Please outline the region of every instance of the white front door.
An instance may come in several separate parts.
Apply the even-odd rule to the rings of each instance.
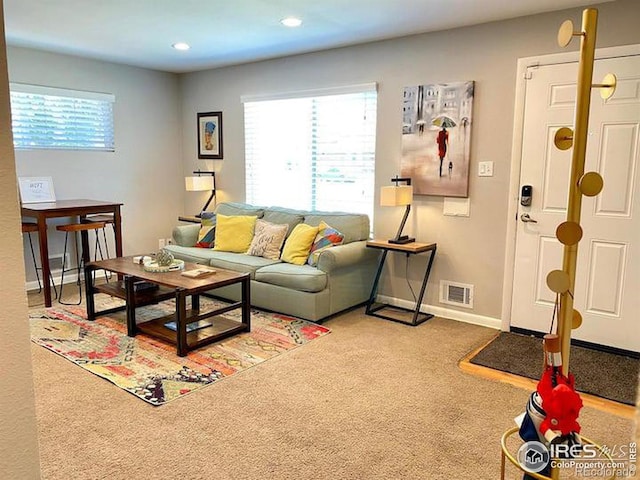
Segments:
[[[638,187],[640,162],[640,55],[597,60],[594,65],[593,83],[599,83],[606,73],[614,73],[619,81],[614,96],[605,101],[600,98],[598,88],[592,91],[585,172],[598,171],[604,179],[604,189],[597,197],[583,197],[581,220],[584,235],[579,244],[574,306],[583,316],[582,326],[572,332],[572,338],[633,351],[640,351],[640,191]],[[573,127],[576,94],[577,62],[528,68],[526,87],[520,186],[532,186],[531,206],[519,205],[511,318],[511,327],[549,333],[554,310],[555,294],[546,286],[546,276],[551,270],[562,269],[562,246],[555,236],[556,226],[565,221],[572,150],[559,151],[553,141],[556,131],[563,126]],[[524,222],[523,214],[538,223]]]

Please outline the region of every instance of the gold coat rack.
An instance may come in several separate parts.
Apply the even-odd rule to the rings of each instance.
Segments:
[[[566,150],[573,147],[566,221],[560,224],[556,230],[556,237],[563,246],[563,260],[562,269],[550,271],[546,278],[547,286],[559,296],[557,334],[559,338],[562,361],[562,372],[566,377],[569,373],[571,337],[572,330],[580,327],[582,323],[582,316],[574,307],[573,295],[576,275],[578,244],[584,234],[580,224],[582,201],[583,196],[594,197],[601,192],[604,184],[602,177],[596,172],[584,172],[588,132],[590,104],[592,88],[600,88],[600,94],[603,99],[608,99],[614,93],[617,81],[615,75],[607,74],[599,85],[592,83],[598,13],[597,9],[585,9],[583,13],[581,31],[575,31],[573,23],[569,19],[560,26],[557,38],[559,46],[566,47],[574,37],[581,37],[579,68],[578,72],[576,105],[573,130],[567,127],[560,128],[555,134],[554,143],[559,150]],[[507,450],[506,439],[520,430],[516,426],[503,434],[502,443],[501,479],[505,477],[505,458],[521,470],[526,471],[515,457]],[[526,472],[530,477],[543,480],[559,480],[559,469],[551,467],[551,478],[534,472]],[[590,440],[581,436],[583,443],[595,445],[610,462],[610,456]],[[616,479],[615,473],[609,480]]]
[[[600,88],[601,98],[606,99],[613,95],[616,85],[616,76],[608,73],[600,84],[592,84],[598,13],[596,9],[585,9],[583,14],[581,31],[575,32],[571,20],[565,21],[560,28],[558,35],[558,44],[563,47],[569,44],[574,35],[581,37],[580,58],[577,85],[577,98],[573,131],[566,127],[559,129],[555,136],[554,142],[557,148],[564,150],[573,147],[566,222],[560,224],[556,231],[556,237],[564,245],[562,270],[554,270],[547,275],[547,286],[560,296],[560,304],[557,333],[560,339],[564,376],[569,374],[571,331],[582,324],[582,315],[573,308],[573,295],[576,273],[578,245],[583,233],[580,223],[582,200],[583,196],[596,196],[601,192],[604,184],[602,177],[596,172],[584,172],[589,120],[590,100],[592,88]]]

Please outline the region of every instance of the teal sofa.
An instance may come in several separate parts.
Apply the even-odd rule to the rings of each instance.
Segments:
[[[369,219],[367,215],[341,212],[302,211],[277,207],[261,207],[240,203],[219,203],[215,211],[219,215],[253,215],[272,223],[289,225],[289,233],[298,222],[316,226],[322,221],[341,232],[345,236],[343,244],[329,248],[321,253],[316,266],[296,265],[240,253],[233,253],[195,247],[200,226],[196,224],[176,226],[173,231],[174,244],[166,247],[177,259],[250,274],[251,278],[251,302],[252,306],[317,322],[337,313],[368,301],[379,258],[379,252],[365,247],[370,233]],[[235,286],[218,288],[210,293],[231,300],[239,300],[240,290]]]

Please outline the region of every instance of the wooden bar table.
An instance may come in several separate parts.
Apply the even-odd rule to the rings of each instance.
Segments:
[[[41,262],[43,278],[50,279],[50,273],[47,230],[47,222],[49,218],[72,217],[78,217],[81,222],[87,215],[105,213],[112,213],[114,217],[114,223],[116,254],[117,258],[122,256],[121,203],[84,199],[75,199],[71,200],[61,200],[53,202],[22,204],[21,209],[22,217],[28,217],[37,219]],[[50,281],[44,281],[43,286],[45,307],[50,307],[52,303]],[[83,260],[89,262],[88,234],[85,230],[82,234]]]

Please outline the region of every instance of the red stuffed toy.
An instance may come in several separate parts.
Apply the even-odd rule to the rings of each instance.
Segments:
[[[561,374],[557,367],[547,367],[538,383],[537,390],[542,400],[542,407],[546,415],[540,426],[540,432],[549,442],[556,441],[561,441],[580,432],[580,426],[577,420],[580,411],[583,405],[581,398],[574,388],[574,377],[570,373],[568,378]]]

